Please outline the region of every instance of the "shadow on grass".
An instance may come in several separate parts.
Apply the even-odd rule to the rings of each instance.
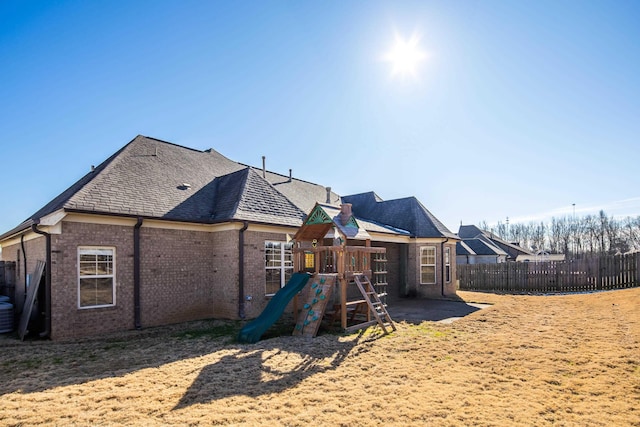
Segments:
[[[106,378],[122,376],[142,369],[161,366],[170,363],[200,356],[229,347],[240,329],[242,323],[237,321],[204,320],[167,326],[147,328],[139,331],[132,330],[100,337],[79,340],[54,342],[46,340],[30,339],[21,342],[16,335],[4,335],[0,340],[0,395],[14,392],[29,393],[42,391],[57,387],[80,384]]]
[[[340,342],[338,335],[325,335],[314,339],[299,337],[290,337],[297,342],[286,351],[280,349],[279,341],[261,341],[253,345],[244,345],[233,354],[225,356],[218,361],[203,368],[173,410],[183,409],[195,404],[204,404],[231,396],[243,395],[252,397],[281,392],[296,385],[309,377],[324,372],[337,369],[355,347],[374,340],[380,336],[363,330],[356,336]],[[276,366],[277,360],[288,360],[287,366]],[[296,363],[290,364],[291,359],[299,359]],[[367,351],[361,347],[362,351]]]
[[[147,368],[155,368],[178,361],[204,356],[220,351],[233,352],[233,356],[225,356],[219,363],[206,367],[177,406],[187,406],[202,399],[209,400],[225,396],[229,392],[213,389],[209,377],[219,375],[218,379],[224,384],[238,377],[247,383],[245,390],[249,393],[264,393],[268,388],[260,380],[246,372],[233,371],[239,361],[246,359],[249,365],[262,366],[264,373],[270,370],[263,362],[278,352],[280,347],[299,352],[303,360],[292,373],[283,373],[281,377],[270,383],[269,389],[285,388],[315,373],[336,367],[361,339],[354,339],[336,346],[341,349],[334,355],[318,342],[290,337],[293,327],[285,321],[278,323],[263,336],[263,340],[253,345],[238,344],[235,340],[243,324],[238,321],[205,320],[174,325],[120,333],[96,339],[61,342],[30,340],[21,341],[10,336],[3,336],[0,340],[0,396],[14,392],[31,393],[108,378],[119,377]],[[337,335],[325,335],[321,340],[340,340]],[[329,356],[332,360],[328,366],[319,366],[317,362],[322,360],[324,364]],[[278,375],[272,368],[270,375]],[[199,397],[203,391],[206,397]]]

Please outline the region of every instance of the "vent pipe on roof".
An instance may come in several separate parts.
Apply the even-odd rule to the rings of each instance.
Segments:
[[[262,156],[262,164],[263,178],[266,178],[266,157],[264,156]]]
[[[331,203],[331,187],[326,187],[326,202],[327,204]]]
[[[289,169],[289,182],[292,182],[292,169]]]

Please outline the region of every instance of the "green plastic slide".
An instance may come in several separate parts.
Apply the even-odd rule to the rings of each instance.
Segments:
[[[264,333],[273,323],[279,319],[288,304],[294,296],[304,288],[311,276],[309,273],[294,273],[286,285],[275,294],[261,314],[254,320],[243,327],[238,336],[238,341],[245,343],[254,343],[258,341]]]

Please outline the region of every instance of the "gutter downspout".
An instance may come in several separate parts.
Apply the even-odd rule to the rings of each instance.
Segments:
[[[20,242],[22,250],[23,260],[23,270],[24,282],[23,286],[24,292],[22,296],[23,300],[22,306],[24,306],[24,302],[26,301],[27,295],[27,256],[24,243],[24,238],[25,234],[23,233],[21,236]],[[15,293],[14,296],[15,298]]]
[[[46,246],[45,284],[45,330],[39,334],[41,338],[49,337],[51,330],[51,264],[52,260],[51,251],[51,235],[48,233],[38,229],[39,220],[35,220],[31,226],[32,232],[45,236]]]
[[[239,282],[238,291],[238,314],[240,319],[244,319],[246,317],[245,312],[245,308],[244,281],[244,233],[248,228],[249,225],[247,221],[244,221],[242,227],[239,231],[239,265],[238,278]]]
[[[134,297],[134,325],[135,329],[139,330],[142,328],[141,323],[140,288],[141,283],[140,276],[140,231],[143,221],[142,217],[138,217],[134,229],[134,258],[133,263],[134,287],[133,291]]]

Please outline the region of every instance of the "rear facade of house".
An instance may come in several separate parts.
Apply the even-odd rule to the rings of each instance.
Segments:
[[[231,161],[213,150],[199,151],[144,136],[138,136],[21,224],[0,236],[3,262],[15,264],[15,285],[12,296],[17,313],[24,307],[28,288],[34,285],[33,271],[39,259],[47,263],[39,286],[29,332],[55,339],[71,339],[119,331],[208,318],[240,319],[256,317],[293,272],[291,237],[317,202],[338,207],[344,203],[351,204],[356,218],[372,237],[371,245],[386,247],[390,305],[395,299],[408,296],[430,297],[455,295],[455,249],[458,239],[414,198],[383,201],[373,193],[341,197],[326,187]]]

